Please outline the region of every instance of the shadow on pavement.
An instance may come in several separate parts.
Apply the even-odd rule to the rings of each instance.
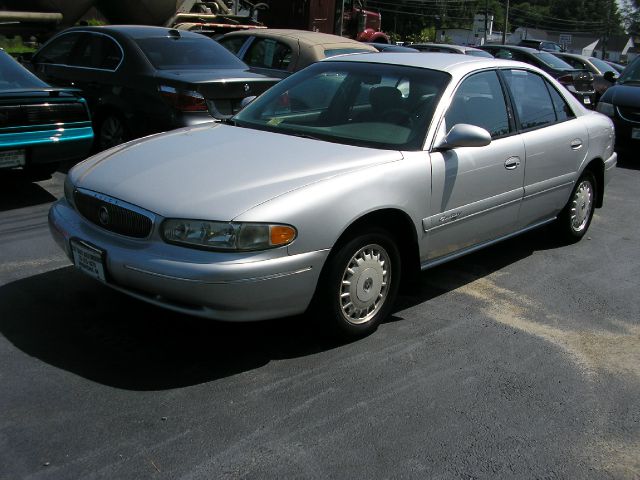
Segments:
[[[38,205],[55,201],[56,197],[40,186],[35,183],[30,181],[19,171],[3,172],[0,178],[0,212],[20,208]]]
[[[322,331],[307,315],[255,323],[224,323],[177,314],[130,298],[89,279],[70,266],[10,283],[0,288],[0,332],[17,348],[47,363],[100,383],[128,390],[159,390],[183,387],[210,381],[257,368],[275,359],[300,357],[335,348],[341,344],[323,335]],[[402,293],[396,304],[396,312],[427,301],[460,286],[485,276],[538,250],[556,247],[541,231],[527,234],[428,271]],[[442,279],[447,288],[437,289],[424,280],[427,274]],[[388,322],[402,320],[397,316],[392,316]],[[461,281],[460,271],[468,273]]]
[[[618,160],[617,167],[622,168],[634,170],[640,170],[640,161],[636,153],[635,155],[631,152],[625,151],[627,152],[618,152]]]

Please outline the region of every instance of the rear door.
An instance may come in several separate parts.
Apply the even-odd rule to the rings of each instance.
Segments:
[[[527,70],[509,69],[501,72],[509,89],[517,122],[526,150],[525,164],[524,195],[519,221],[519,227],[526,227],[554,217],[565,205],[575,182],[579,166],[586,156],[589,147],[587,131],[582,122],[576,117],[571,108],[555,86],[536,73]]]
[[[467,147],[431,153],[432,169],[432,216],[423,219],[423,227],[429,234],[429,258],[434,259],[469,247],[496,239],[514,231],[523,194],[525,149],[522,139],[516,134],[505,99],[505,91],[496,71],[492,70],[471,75],[462,81],[452,99],[451,104],[444,118],[445,125],[444,130],[449,131],[455,124],[472,124],[483,128],[491,133],[492,143],[484,147]]]

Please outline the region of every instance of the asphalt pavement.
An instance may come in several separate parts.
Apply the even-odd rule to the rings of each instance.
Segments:
[[[640,479],[640,162],[630,159],[619,166],[606,194],[604,208],[597,211],[587,237],[573,246],[556,242],[548,228],[535,231],[423,273],[418,282],[400,296],[394,316],[374,334],[354,343],[338,344],[321,335],[305,316],[257,323],[229,324],[193,318],[156,308],[119,294],[77,272],[51,239],[45,219],[50,203],[62,195],[64,173],[31,185],[9,175],[0,179],[0,479],[67,479],[384,478],[455,478]]]

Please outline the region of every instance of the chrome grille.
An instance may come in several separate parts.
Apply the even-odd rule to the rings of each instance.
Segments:
[[[84,191],[74,190],[74,202],[78,211],[88,220],[98,226],[112,232],[122,235],[137,238],[145,238],[149,236],[151,232],[153,224],[153,220],[147,215],[135,210],[135,207],[126,204],[118,200],[102,195]]]

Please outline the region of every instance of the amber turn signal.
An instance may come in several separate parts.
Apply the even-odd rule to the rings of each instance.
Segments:
[[[276,246],[288,244],[294,240],[296,236],[296,230],[292,227],[284,225],[271,225],[270,228],[270,242],[272,246]]]

